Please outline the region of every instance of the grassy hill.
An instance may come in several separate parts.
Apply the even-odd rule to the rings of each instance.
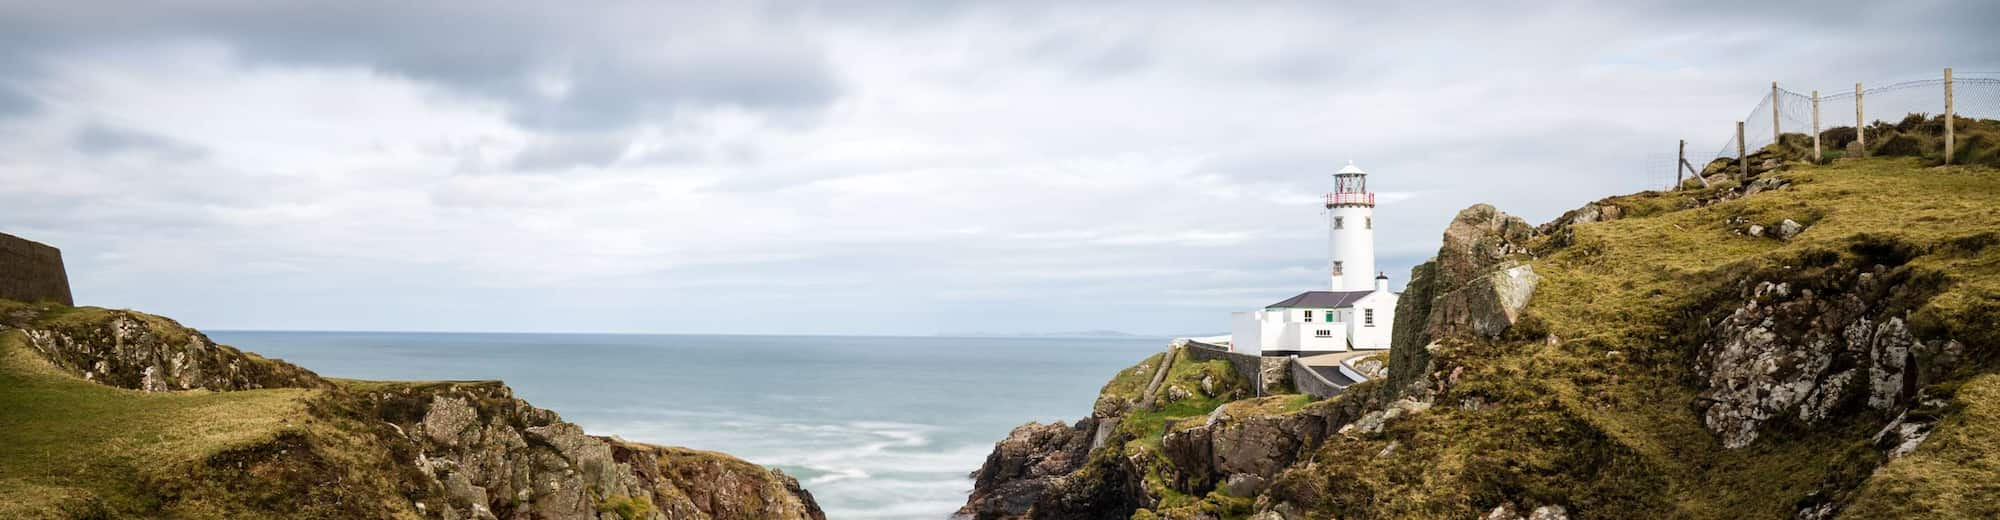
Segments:
[[[1105,443],[1066,468],[1017,474],[977,488],[966,512],[978,517],[1367,518],[1510,516],[1541,508],[1579,518],[1985,518],[2000,515],[2000,358],[2000,217],[2000,171],[1984,166],[1937,166],[1934,149],[1912,146],[1909,154],[1812,164],[1781,144],[1760,153],[1746,179],[1719,163],[1709,189],[1692,180],[1680,190],[1608,197],[1537,228],[1479,207],[1459,215],[1470,238],[1455,224],[1438,259],[1417,268],[1401,308],[1390,377],[1305,406],[1287,405],[1285,395],[1233,401],[1202,396],[1136,412],[1103,402],[1135,402],[1144,388],[1130,369],[1107,385],[1097,411],[1071,434],[1097,437],[1106,422],[1139,423],[1112,430],[1123,442]],[[1520,266],[1540,277],[1519,317],[1498,334],[1479,334],[1445,301],[1478,290],[1481,273]],[[1046,457],[996,452],[982,471],[1006,472],[1008,461]],[[1244,451],[1250,441],[1280,448]]]
[[[128,311],[0,301],[0,518],[602,518],[606,519],[725,518],[824,518],[810,496],[791,477],[719,453],[648,445],[585,435],[580,428],[518,399],[500,382],[379,382],[324,379],[302,368],[212,343],[203,335],[164,318]]]

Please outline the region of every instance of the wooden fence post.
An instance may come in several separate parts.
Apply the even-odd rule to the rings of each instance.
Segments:
[[[1771,105],[1773,128],[1773,144],[1777,146],[1781,141],[1780,116],[1781,109],[1780,104],[1781,98],[1778,83],[1774,80],[1771,85],[1770,105]]]
[[[1821,146],[1820,111],[1820,102],[1818,90],[1812,90],[1812,130],[1814,162],[1824,162],[1824,158]]]
[[[1739,172],[1738,179],[1739,183],[1744,181],[1747,177],[1749,172],[1747,162],[1746,145],[1744,141],[1744,122],[1740,121],[1736,123],[1736,139],[1739,156]]]
[[[1676,171],[1676,181],[1673,186],[1672,190],[1678,190],[1683,180],[1683,175],[1684,171],[1682,166],[1685,162],[1685,152],[1686,142],[1684,138],[1679,141],[1679,152],[1676,163],[1674,167]]]
[[[1857,133],[1856,140],[1861,156],[1865,157],[1869,154],[1866,147],[1865,132],[1865,120],[1863,106],[1863,90],[1862,83],[1857,82],[1855,85],[1855,93],[1854,97],[1856,122],[1855,128]]]
[[[1948,67],[1944,69],[1944,96],[1945,102],[1944,115],[1945,131],[1944,148],[1944,161],[1947,165],[1952,163],[1955,144],[1953,94],[1953,76],[1952,69]]]

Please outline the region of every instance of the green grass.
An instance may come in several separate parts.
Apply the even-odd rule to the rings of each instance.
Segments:
[[[269,440],[304,423],[307,402],[317,391],[290,389],[225,392],[194,391],[151,394],[97,385],[62,373],[26,347],[21,331],[0,331],[0,415],[0,518],[29,518],[54,512],[136,514],[159,506],[142,484],[227,450]]]
[[[1686,304],[1705,301],[1749,269],[1779,269],[1815,252],[1842,252],[1859,241],[1908,243],[1927,248],[1999,229],[2000,172],[1983,168],[1927,168],[1914,158],[1846,161],[1782,173],[1793,188],[1684,210],[1662,210],[1692,203],[1687,193],[1652,193],[1611,199],[1615,204],[1651,209],[1629,213],[1649,216],[1575,227],[1573,243],[1533,262],[1543,280],[1529,309],[1530,318],[1510,342],[1466,347],[1452,357],[1470,371],[1457,394],[1483,395],[1507,416],[1506,422],[1488,421],[1485,413],[1432,415],[1414,425],[1409,435],[1464,436],[1473,452],[1441,452],[1423,463],[1440,465],[1427,475],[1455,475],[1462,488],[1477,489],[1489,479],[1474,469],[1487,447],[1508,450],[1501,466],[1523,466],[1536,471],[1490,473],[1515,477],[1516,483],[1493,485],[1501,494],[1544,493],[1574,506],[1597,505],[1596,510],[1642,512],[1701,518],[1783,517],[1795,510],[1794,502],[1828,482],[1852,478],[1873,460],[1869,447],[1852,439],[1866,437],[1887,418],[1869,417],[1788,438],[1778,434],[1741,450],[1721,450],[1689,407],[1697,393],[1687,381],[1699,330],[1684,330]],[[1998,247],[1976,256],[1926,255],[1911,263],[1913,268],[1952,274],[1952,285],[1918,314],[1941,328],[1969,335],[1984,327],[1965,318],[1992,312],[2000,271],[1995,269]],[[1546,471],[1580,484],[1607,478],[1659,481],[1658,496],[1625,496],[1616,488],[1533,489],[1534,473]],[[1802,235],[1788,242],[1736,234],[1732,216],[1768,226],[1787,217],[1811,225]],[[1606,462],[1622,460],[1646,469],[1641,472],[1544,464],[1576,451],[1599,451]],[[1507,422],[1529,424],[1539,442],[1481,447],[1514,427]],[[1482,497],[1452,495],[1431,493],[1435,503],[1480,502]],[[1560,348],[1539,345],[1543,333],[1561,338]]]
[[[1882,455],[1868,440],[1891,416],[1868,410],[1808,428],[1777,425],[1745,449],[1723,450],[1695,411],[1694,355],[1707,331],[1701,321],[1744,276],[1808,276],[1811,261],[1840,267],[1872,264],[1874,255],[1907,255],[1913,279],[1939,280],[1936,295],[1914,307],[1910,323],[1922,338],[1954,337],[1968,345],[1963,378],[2000,368],[2000,256],[2000,217],[2000,171],[1978,166],[1938,167],[1923,157],[1846,159],[1777,173],[1790,187],[1723,201],[1712,191],[1647,192],[1599,201],[1622,208],[1624,219],[1574,226],[1570,237],[1538,237],[1530,263],[1543,278],[1522,321],[1497,341],[1447,341],[1436,360],[1462,372],[1430,411],[1391,422],[1383,433],[1351,439],[1335,436],[1315,454],[1316,470],[1287,472],[1276,485],[1278,496],[1307,497],[1317,513],[1348,517],[1465,517],[1481,515],[1503,501],[1563,505],[1590,517],[1789,518],[1816,490],[1842,491],[1868,479]],[[1897,517],[1913,511],[1942,511],[1941,517],[1991,517],[2000,488],[1992,479],[2000,464],[2000,377],[1984,375],[1958,389],[1957,407],[1947,411],[1935,437],[1914,454],[1884,467],[1855,504],[1862,517]],[[1743,235],[1748,224],[1773,226],[1788,218],[1808,225],[1803,234],[1788,241]],[[1266,398],[1227,405],[1283,413],[1287,407]],[[1222,501],[1204,498],[1211,510],[1229,510]],[[1931,388],[1930,395],[1950,395],[1947,388]]]
[[[1959,388],[1951,405],[1958,413],[1947,415],[1918,450],[1886,465],[1862,488],[1856,499],[1844,513],[1857,518],[1995,518],[2000,516],[2000,467],[2000,374],[1985,374],[1972,379]]]
[[[1133,410],[1127,413],[1118,428],[1132,437],[1127,449],[1144,449],[1158,451],[1161,439],[1171,424],[1180,424],[1184,427],[1195,425],[1201,419],[1220,406],[1247,392],[1247,383],[1239,378],[1229,362],[1223,360],[1197,361],[1184,357],[1178,357],[1157,392],[1154,410]],[[1187,399],[1169,400],[1166,396],[1168,389],[1175,386],[1188,390],[1192,395]],[[1202,395],[1200,381],[1205,377],[1215,380],[1215,396]]]

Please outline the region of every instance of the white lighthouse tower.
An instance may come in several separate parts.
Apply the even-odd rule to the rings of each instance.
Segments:
[[[1257,310],[1233,313],[1229,348],[1235,352],[1273,356],[1299,355],[1303,359],[1320,354],[1361,349],[1391,349],[1391,332],[1400,295],[1389,290],[1387,275],[1375,271],[1372,215],[1376,197],[1366,188],[1366,172],[1350,163],[1334,174],[1334,191],[1324,195],[1329,227],[1330,286],[1327,290],[1307,291]]]
[[[1367,173],[1351,162],[1334,174],[1334,191],[1325,195],[1325,206],[1329,219],[1330,291],[1363,291],[1376,289],[1372,214],[1376,196],[1366,188]]]

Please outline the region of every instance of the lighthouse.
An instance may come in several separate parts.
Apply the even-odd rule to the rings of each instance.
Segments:
[[[1366,291],[1375,289],[1377,284],[1373,248],[1373,223],[1372,216],[1376,196],[1366,188],[1367,172],[1350,162],[1334,174],[1334,190],[1324,196],[1324,204],[1329,220],[1330,291]]]
[[[1334,190],[1323,197],[1330,232],[1328,237],[1330,286],[1327,290],[1310,290],[1259,309],[1232,314],[1229,347],[1234,352],[1266,356],[1300,356],[1302,360],[1317,355],[1342,351],[1391,348],[1395,309],[1401,295],[1390,290],[1386,274],[1376,271],[1373,247],[1373,222],[1374,194],[1367,190],[1366,172],[1351,162],[1334,174]]]

